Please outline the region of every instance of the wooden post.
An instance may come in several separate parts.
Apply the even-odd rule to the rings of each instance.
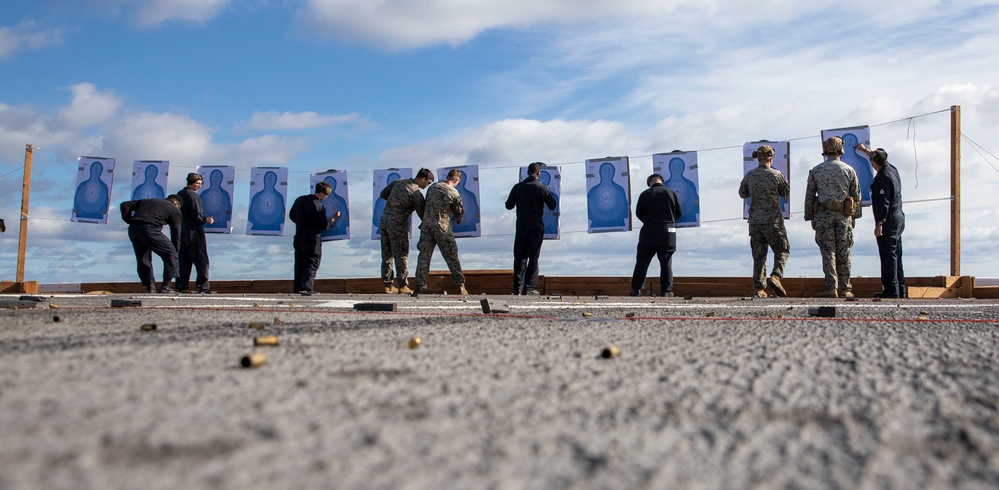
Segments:
[[[23,173],[22,199],[19,231],[18,258],[16,274],[16,283],[24,283],[24,273],[27,236],[31,170],[32,162],[33,146],[27,143],[25,151],[25,160]]]
[[[960,234],[961,226],[961,203],[960,180],[961,145],[961,129],[960,106],[951,106],[951,194],[952,198],[951,207],[951,223],[950,276],[961,276],[961,238]]]

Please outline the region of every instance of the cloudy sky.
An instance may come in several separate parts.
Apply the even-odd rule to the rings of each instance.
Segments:
[[[320,277],[377,277],[379,246],[370,236],[372,170],[384,168],[476,164],[481,168],[483,237],[458,240],[464,269],[511,269],[514,213],[502,205],[522,166],[538,160],[562,167],[562,239],[544,243],[541,274],[629,276],[639,232],[586,234],[584,160],[609,156],[630,156],[633,200],[643,188],[655,152],[698,151],[702,227],[681,230],[673,269],[677,276],[749,276],[749,241],[737,189],[742,173],[742,143],[764,139],[791,141],[792,219],[787,223],[792,247],[786,276],[821,276],[820,261],[812,232],[800,213],[808,169],[820,162],[820,130],[869,124],[873,144],[887,149],[903,180],[907,228],[904,236],[905,266],[909,277],[949,274],[949,107],[962,106],[962,275],[999,277],[999,221],[994,196],[999,180],[999,2],[960,0],[811,1],[661,0],[164,0],[43,0],[4,3],[0,26],[0,212],[9,228],[0,238],[0,279],[14,279],[24,147],[35,144],[26,279],[44,282],[136,281],[134,258],[118,213],[105,225],[70,222],[77,155],[116,157],[112,205],[128,198],[133,160],[170,160],[170,191],[182,188],[184,175],[200,165],[233,165],[237,168],[233,234],[208,236],[213,279],[292,278],[291,224],[284,237],[246,237],[250,166],[288,166],[291,198],[308,192],[308,174],[331,168],[349,172],[352,239],[326,243]],[[856,277],[880,274],[870,212],[857,225],[853,272]],[[433,268],[446,267],[438,254]]]

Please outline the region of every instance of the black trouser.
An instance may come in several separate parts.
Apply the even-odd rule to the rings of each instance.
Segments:
[[[196,270],[196,285],[199,290],[207,290],[210,288],[209,281],[209,262],[204,235],[202,235],[200,241],[196,239],[192,240],[183,240],[179,254],[179,273],[176,283],[177,290],[185,290],[189,287],[189,283],[192,267]]]
[[[318,235],[314,238],[301,238],[296,235],[293,242],[295,251],[294,257],[295,261],[294,266],[294,292],[300,292],[305,291],[310,292],[314,292],[314,280],[321,263],[322,245]]]
[[[654,256],[658,256],[661,269],[660,279],[661,293],[673,292],[673,277],[671,265],[673,255],[676,249],[676,233],[671,231],[665,239],[648,242],[639,241],[637,248],[636,264],[633,274],[631,286],[632,290],[641,290],[644,285],[649,267]]]
[[[881,279],[883,290],[883,294],[890,297],[906,297],[906,292],[904,274],[902,260],[902,248],[901,235],[893,236],[882,235],[876,239],[879,251],[881,266]]]
[[[129,239],[132,243],[137,262],[137,272],[141,282],[145,286],[156,285],[152,267],[152,253],[156,253],[163,261],[163,285],[167,285],[177,276],[178,262],[178,253],[173,244],[162,232],[162,226],[153,225],[139,222],[135,222],[129,225],[128,232]]]
[[[544,235],[544,228],[539,228],[532,230],[518,230],[515,237],[514,246],[514,271],[513,284],[514,294],[525,293],[536,289],[539,267],[538,263]]]

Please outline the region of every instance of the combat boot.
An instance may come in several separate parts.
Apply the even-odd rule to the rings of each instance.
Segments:
[[[405,285],[400,288],[396,291],[400,294],[412,294],[414,291],[407,286]]]
[[[760,298],[767,298],[768,296],[764,289],[758,289],[753,295],[753,297]]]
[[[464,285],[465,284],[461,284],[460,286],[459,284],[459,294],[461,295],[465,295],[465,296],[469,295],[469,294]]]
[[[392,294],[397,293],[400,291],[394,285],[390,284],[385,284],[384,289],[385,294]]]
[[[838,296],[837,291],[834,289],[828,289],[824,291],[817,294],[816,297],[821,298],[837,298]]]
[[[839,292],[838,291],[839,297],[846,298],[853,298],[854,294],[849,290],[841,290]]]
[[[420,284],[416,284],[412,290],[410,294],[411,297],[419,297],[419,296],[422,292],[423,288]]]
[[[775,275],[771,275],[767,281],[769,286],[773,289],[777,297],[782,297],[786,296],[786,290],[782,285],[779,277]]]

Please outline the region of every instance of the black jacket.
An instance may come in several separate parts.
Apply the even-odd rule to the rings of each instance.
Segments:
[[[513,187],[505,204],[507,210],[517,207],[517,219],[516,228],[518,232],[535,230],[544,228],[543,216],[545,205],[552,211],[557,207],[556,199],[547,186],[541,183],[537,177],[529,176]]]
[[[202,202],[197,192],[185,187],[176,194],[182,199],[181,215],[182,213],[182,239],[186,242],[201,240],[205,235],[204,229],[205,217],[203,213]]]
[[[636,208],[636,216],[643,224],[639,237],[640,242],[655,244],[667,239],[671,228],[675,229],[676,220],[682,216],[682,208],[676,193],[658,182],[640,194]]]
[[[904,214],[902,210],[901,181],[896,168],[887,161],[885,165],[875,176],[870,187],[872,204],[872,211],[876,222],[883,222],[882,234],[886,236],[900,236],[904,227]]]
[[[121,218],[130,225],[151,225],[161,227],[165,225],[170,225],[170,236],[175,249],[180,249],[180,231],[182,220],[181,212],[173,202],[165,199],[143,199],[134,201],[126,201],[120,204]]]
[[[296,198],[289,212],[289,217],[296,225],[296,230],[294,238],[295,249],[305,252],[321,253],[321,240],[320,233],[332,227],[332,221],[326,218],[326,212],[321,200],[314,194],[309,194]]]

